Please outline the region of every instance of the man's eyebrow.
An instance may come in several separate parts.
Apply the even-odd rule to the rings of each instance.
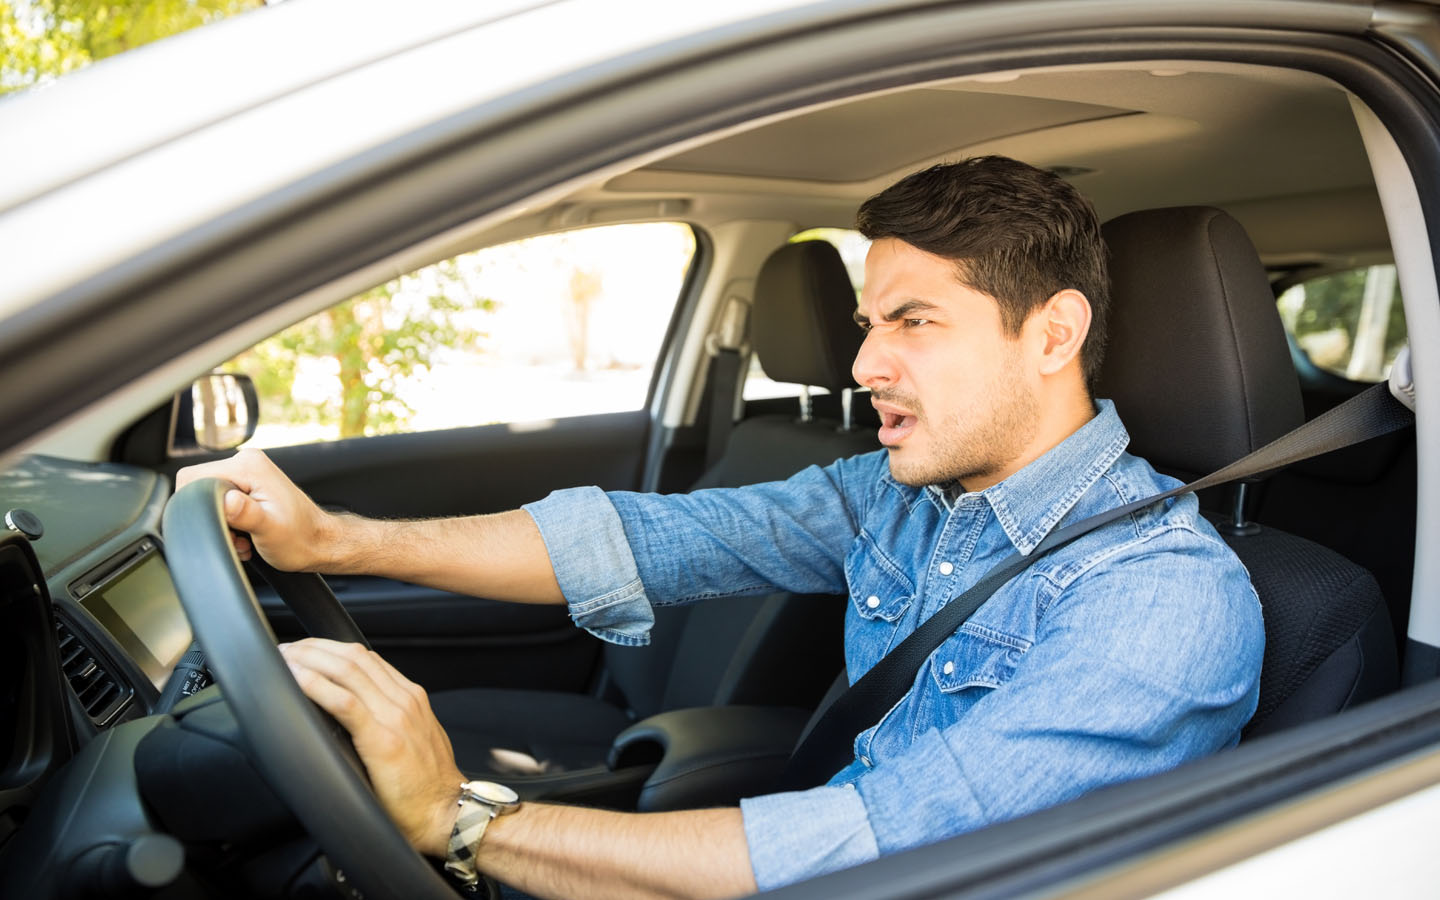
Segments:
[[[932,311],[939,308],[936,304],[916,298],[912,298],[905,301],[893,309],[879,317],[880,322],[891,322],[907,317],[916,312]],[[870,317],[863,315],[858,309],[852,314],[856,323],[863,326],[870,323]]]

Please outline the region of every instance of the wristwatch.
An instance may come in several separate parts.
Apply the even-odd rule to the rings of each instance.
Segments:
[[[444,869],[465,887],[473,887],[479,878],[476,862],[478,847],[490,822],[497,816],[512,813],[521,806],[518,794],[511,788],[490,781],[470,781],[460,785],[459,810],[449,841]]]

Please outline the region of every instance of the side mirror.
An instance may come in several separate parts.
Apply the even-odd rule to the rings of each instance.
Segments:
[[[196,379],[190,388],[176,395],[171,446],[172,455],[230,450],[242,444],[254,435],[258,422],[259,402],[253,381],[245,374],[213,372]]]

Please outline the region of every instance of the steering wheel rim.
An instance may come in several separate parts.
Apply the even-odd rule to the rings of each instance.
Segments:
[[[216,479],[202,479],[177,490],[163,513],[162,528],[172,577],[195,635],[248,744],[253,765],[336,866],[344,871],[346,880],[369,897],[454,899],[454,890],[404,839],[361,776],[346,762],[342,748],[327,728],[320,711],[304,696],[276,647],[276,640],[234,550],[222,502],[232,484]],[[337,621],[325,601],[340,606],[322,581],[319,589],[296,595],[276,584],[284,600],[310,606],[306,614],[295,612],[302,621]]]

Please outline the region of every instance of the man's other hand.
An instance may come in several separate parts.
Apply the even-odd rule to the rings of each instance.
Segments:
[[[249,559],[253,548],[271,565],[284,571],[315,571],[323,568],[335,528],[335,517],[321,509],[295,485],[261,450],[245,449],[228,458],[181,469],[176,474],[176,490],[195,480],[206,478],[218,478],[231,482],[237,489],[228,491],[224,499],[224,509],[228,525],[236,531],[248,533],[249,539],[237,534],[234,546],[242,559]]]
[[[310,638],[280,648],[303,692],[350,731],[356,750],[367,770],[378,798],[411,845],[424,854],[443,859],[458,810],[459,787],[466,779],[456,766],[451,742],[431,710],[426,693],[373,652],[357,644]]]

